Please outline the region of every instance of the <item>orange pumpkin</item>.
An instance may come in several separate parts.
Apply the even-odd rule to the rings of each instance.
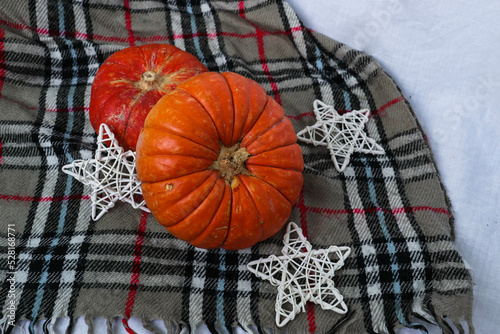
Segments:
[[[143,196],[154,217],[174,236],[200,248],[215,248],[220,247],[231,250],[247,248],[275,234],[285,224],[298,197],[303,183],[303,157],[291,121],[286,117],[282,107],[270,97],[259,84],[238,74],[206,72],[189,79],[158,101],[147,117],[138,141],[136,163],[138,177],[142,183]]]
[[[140,46],[129,47],[112,54],[100,67],[92,84],[89,116],[92,127],[98,132],[100,124],[106,123],[114,134],[120,145],[126,150],[135,150],[138,137],[148,113],[160,98],[173,89],[180,83],[193,76],[208,70],[196,57],[174,46],[166,44],[148,44]]]

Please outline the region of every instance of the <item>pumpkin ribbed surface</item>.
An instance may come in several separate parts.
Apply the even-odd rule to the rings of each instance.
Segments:
[[[286,222],[299,195],[303,181],[303,157],[292,125],[280,105],[271,98],[259,84],[238,74],[228,72],[222,73],[206,72],[189,79],[159,100],[147,117],[138,141],[136,165],[138,176],[142,183],[142,191],[148,207],[160,224],[164,225],[171,234],[199,248],[212,248],[241,249],[249,247],[275,234]]]
[[[153,106],[167,93],[176,88],[178,84],[193,76],[208,70],[196,57],[174,46],[166,44],[147,44],[141,46],[129,47],[114,53],[100,66],[92,85],[89,115],[91,124],[98,133],[100,124],[106,123],[116,137],[120,145],[126,150],[136,150],[136,143],[146,117]]]

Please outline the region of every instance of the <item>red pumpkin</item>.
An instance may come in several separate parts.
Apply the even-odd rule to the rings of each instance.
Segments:
[[[222,248],[235,250],[250,247],[276,233],[285,224],[298,197],[303,183],[303,158],[292,123],[285,115],[282,107],[271,98],[259,84],[240,75],[229,72],[223,73],[207,72],[194,77],[181,84],[157,103],[148,116],[138,141],[136,164],[138,177],[142,182],[143,195],[149,208],[156,219],[174,236],[200,248]]]
[[[101,123],[106,123],[114,134],[120,145],[126,150],[135,150],[138,137],[148,113],[160,98],[170,91],[176,88],[178,84],[193,76],[208,70],[196,57],[174,46],[166,44],[149,44],[140,46],[126,48],[113,54],[102,64],[97,73],[92,86],[89,115],[91,124],[97,133]]]

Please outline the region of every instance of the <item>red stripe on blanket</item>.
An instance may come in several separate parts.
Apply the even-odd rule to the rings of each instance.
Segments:
[[[305,238],[308,238],[308,233],[306,215],[309,210],[308,209],[305,205],[304,202],[304,198],[303,189],[300,194],[296,205],[299,209],[300,215],[301,227],[303,234]]]
[[[131,16],[130,5],[129,0],[124,0],[125,18],[126,28],[128,32],[129,38],[128,36],[128,41],[131,47],[136,45],[135,41],[135,37],[132,30],[132,21]]]
[[[305,112],[298,115],[287,115],[290,119],[299,120],[305,117],[313,117],[315,116],[313,112],[311,111],[307,111],[309,112]]]
[[[44,111],[51,112],[61,112],[65,113],[76,112],[89,111],[89,107],[81,106],[76,106],[78,107],[64,108],[55,108],[47,109]],[[14,103],[26,109],[33,110],[39,110],[39,108],[30,106],[27,105],[18,101],[8,98],[4,96],[0,96],[0,98],[9,102]]]
[[[132,334],[137,334],[134,330],[130,328],[128,324],[128,320],[124,318],[122,320],[122,324],[123,324],[125,329],[127,333]]]
[[[0,20],[0,24],[17,30],[29,30],[36,33],[40,35],[51,36],[56,36],[61,37],[72,36],[81,39],[87,39],[87,34],[78,32],[77,31],[73,32],[58,31],[52,30],[45,28],[35,28],[24,24],[11,22],[3,20]],[[110,42],[115,41],[121,41],[123,42],[127,40],[123,39],[119,39],[111,37],[102,36],[98,35],[98,39],[105,40]]]
[[[136,295],[138,287],[140,282],[139,278],[140,274],[140,269],[142,258],[142,251],[145,235],[147,223],[148,213],[146,212],[142,212],[141,216],[134,249],[134,256],[132,268],[132,273],[130,282],[129,291],[125,307],[125,313],[124,311],[125,318],[122,319],[122,323],[124,324],[126,330],[130,333],[134,333],[128,325],[128,319],[131,317],[134,305]]]
[[[73,200],[90,200],[90,195],[68,195],[64,196],[44,197],[21,196],[17,195],[10,195],[0,194],[0,200],[13,201],[39,202],[53,202]]]
[[[257,33],[252,33],[242,34],[231,32],[213,32],[209,33],[203,32],[196,32],[198,33],[184,34],[175,34],[171,36],[158,35],[154,36],[146,37],[136,37],[136,40],[146,43],[150,43],[155,42],[182,39],[190,39],[200,37],[206,37],[210,39],[214,39],[220,36],[228,37],[232,37],[241,39],[252,38],[256,38],[258,37]],[[284,31],[277,31],[273,32],[265,31],[261,31],[262,36],[266,36],[271,35],[271,36],[282,35],[289,35],[295,32],[300,31],[308,31],[310,30],[303,27],[294,27]]]
[[[247,20],[245,14],[244,1],[240,1],[239,6],[239,15],[253,26],[256,31],[256,36],[259,56],[263,70],[267,77],[269,81],[274,95],[274,99],[281,105],[283,105],[281,99],[275,79],[272,76],[269,69],[265,54],[264,45],[264,38],[265,34],[256,24],[251,21]]]
[[[372,115],[383,115],[383,112],[388,108],[398,103],[399,102],[404,101],[404,97],[400,95],[400,97],[394,99],[390,101],[381,107],[375,110],[370,113]],[[299,120],[305,117],[313,117],[315,116],[313,111],[308,111],[297,115],[288,115],[288,117],[295,120]],[[339,109],[337,112],[342,115],[343,114],[352,110]]]
[[[444,214],[451,217],[450,212],[445,208],[437,208],[426,206],[416,206],[414,207],[402,207],[389,209],[385,209],[380,207],[358,208],[348,209],[338,209],[338,210],[326,208],[311,207],[307,207],[306,210],[308,212],[323,214],[330,216],[334,215],[351,214],[359,214],[364,215],[368,213],[383,212],[393,215],[409,212],[427,211],[431,211],[435,213]]]
[[[379,114],[383,113],[386,109],[399,102],[404,101],[404,97],[402,96],[399,97],[394,99],[384,105],[376,110],[371,112],[371,115]]]
[[[308,302],[306,305],[307,318],[309,327],[309,333],[314,333],[316,332],[315,315],[314,305],[312,302]]]
[[[89,111],[89,107],[80,106],[78,107],[64,108],[50,109],[46,109],[46,111],[51,112],[58,112],[67,113],[76,112]]]
[[[149,43],[161,41],[166,41],[180,39],[190,39],[200,37],[216,38],[220,36],[231,37],[243,39],[250,38],[257,38],[257,34],[255,33],[240,34],[231,32],[214,32],[210,33],[202,32],[197,33],[166,35],[159,35],[147,37],[139,37],[134,35],[133,38],[135,42]],[[15,23],[3,20],[0,20],[0,24],[20,31],[25,30],[33,31],[40,35],[47,36],[53,36],[64,37],[69,36],[84,40],[88,40],[88,35],[77,31],[71,32],[59,31],[55,31],[45,28],[36,28],[23,24]],[[130,35],[128,38],[124,38],[112,36],[107,36],[96,34],[92,35],[93,40],[97,41],[114,42],[123,43],[130,42]],[[310,31],[312,30],[302,27],[294,27],[285,31],[274,31],[276,32],[261,31],[261,36],[274,35],[288,35],[298,31]]]
[[[308,238],[308,234],[307,221],[306,217],[308,209],[304,202],[304,196],[303,191],[301,191],[297,204],[300,212],[300,216],[301,226],[303,236],[307,239]],[[307,316],[309,331],[310,333],[314,333],[316,329],[315,316],[314,304],[311,302],[307,302],[306,307]]]

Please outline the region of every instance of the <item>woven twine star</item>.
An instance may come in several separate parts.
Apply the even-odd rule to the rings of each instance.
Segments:
[[[101,124],[99,128],[97,147],[94,159],[86,160],[75,160],[70,164],[63,166],[62,171],[86,185],[90,185],[92,190],[91,194],[92,210],[92,220],[99,220],[110,208],[114,207],[116,201],[119,200],[128,203],[134,208],[149,212],[145,202],[142,198],[141,183],[137,178],[135,167],[135,152],[131,151],[125,151],[119,145],[113,133],[106,124]],[[139,202],[137,198],[141,199]]]
[[[373,139],[368,137],[364,130],[365,123],[368,121],[370,112],[368,109],[358,110],[354,110],[341,115],[331,106],[326,104],[319,100],[315,100],[313,110],[316,117],[317,121],[314,125],[308,126],[297,134],[298,139],[304,142],[311,143],[316,146],[326,146],[330,153],[333,162],[338,172],[343,172],[350,160],[350,157],[353,152],[357,152],[375,154],[385,154],[384,149]]]
[[[267,280],[273,285],[279,287],[275,305],[277,326],[282,327],[295,317],[299,312],[304,312],[306,303],[311,301],[319,305],[325,310],[331,310],[344,315],[347,311],[347,307],[340,292],[334,286],[333,278],[335,271],[344,266],[344,261],[349,255],[351,251],[349,247],[343,247],[331,246],[327,249],[313,250],[310,244],[304,236],[301,229],[294,222],[288,224],[284,240],[284,246],[282,250],[282,256],[271,255],[270,257],[250,262],[247,266],[250,272],[262,279]]]

